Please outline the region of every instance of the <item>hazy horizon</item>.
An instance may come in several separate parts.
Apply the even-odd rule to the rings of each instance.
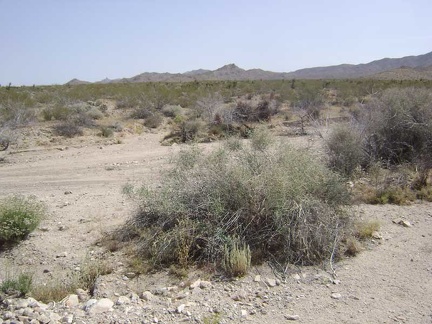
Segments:
[[[113,79],[133,76],[145,72],[161,72],[180,73],[200,69],[214,70],[232,62],[243,69],[259,68],[277,72],[289,72],[304,68],[345,64],[360,64],[387,57],[393,58],[425,54],[432,50],[432,26],[429,22],[432,3],[425,0],[403,1],[364,1],[360,3],[348,3],[342,0],[297,2],[277,0],[267,2],[238,0],[234,3],[226,0],[209,2],[191,1],[86,0],[68,1],[64,0],[16,1],[0,0],[0,41],[3,45],[0,55],[0,84],[26,85],[39,84],[63,84],[74,78],[92,82],[106,78]]]

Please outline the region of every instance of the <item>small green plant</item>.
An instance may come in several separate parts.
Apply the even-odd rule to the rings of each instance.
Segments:
[[[109,137],[113,136],[114,131],[113,130],[111,127],[103,126],[101,126],[100,129],[100,136],[105,137]]]
[[[207,316],[203,318],[203,323],[206,324],[219,324],[221,321],[221,313],[214,313],[214,314]]]
[[[16,243],[23,239],[35,229],[38,225],[45,213],[45,206],[31,197],[26,197],[16,195],[0,200],[0,247],[4,245]]]
[[[87,289],[92,296],[96,286],[96,281],[98,278],[100,276],[112,273],[113,269],[112,265],[106,260],[98,259],[86,259],[83,263],[80,269],[79,280],[78,280],[80,288]]]
[[[32,286],[33,276],[28,273],[20,273],[17,278],[8,278],[0,284],[0,291],[6,294],[10,295],[14,295],[20,297],[27,295],[30,291]]]
[[[249,246],[244,243],[238,243],[238,240],[234,239],[230,244],[226,244],[224,247],[222,263],[222,267],[226,272],[229,275],[233,277],[241,277],[247,274],[251,264],[251,252]]]

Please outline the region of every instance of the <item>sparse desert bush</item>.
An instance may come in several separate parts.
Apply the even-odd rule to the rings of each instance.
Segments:
[[[71,119],[74,124],[78,126],[87,127],[94,127],[95,125],[95,123],[92,117],[87,113],[83,111],[81,111],[77,113]]]
[[[42,115],[44,120],[47,121],[55,120],[64,121],[68,119],[73,113],[71,109],[66,106],[62,104],[55,104],[55,105],[51,107],[47,107],[42,110]]]
[[[148,117],[144,120],[144,126],[148,127],[149,128],[157,128],[162,125],[163,121],[163,117],[158,113],[154,113]]]
[[[353,125],[339,125],[333,129],[329,137],[326,141],[326,147],[329,159],[328,162],[330,168],[349,178],[357,168],[365,164],[364,141],[363,137],[359,130]]]
[[[9,145],[11,144],[14,139],[14,132],[8,127],[7,126],[3,127],[0,126],[0,151],[4,151],[8,149]]]
[[[345,253],[343,253],[347,256],[353,257],[360,253],[363,249],[363,247],[361,243],[354,237],[350,237],[346,240],[345,245]]]
[[[201,117],[209,123],[212,123],[216,115],[221,108],[224,102],[222,95],[218,93],[213,93],[208,95],[197,100],[195,105],[195,109],[197,112],[197,116]]]
[[[154,114],[154,110],[151,108],[147,106],[141,106],[143,107],[138,107],[134,109],[131,115],[132,118],[137,119],[145,119],[150,117]]]
[[[163,115],[167,117],[175,118],[177,116],[181,115],[182,111],[182,107],[178,105],[165,105],[161,110]]]
[[[23,239],[35,229],[38,225],[45,213],[45,206],[41,203],[36,201],[34,198],[14,195],[0,200],[0,247],[6,245],[16,243]]]
[[[103,112],[97,107],[92,107],[87,113],[87,114],[91,119],[98,120],[103,118],[104,116]]]
[[[397,164],[408,162],[428,161],[432,161],[432,91],[420,88],[406,88],[398,89],[397,88],[385,90],[380,97],[370,101],[366,107],[366,113],[363,117],[363,121],[367,136],[366,149],[369,155],[378,161],[380,160],[385,161],[391,164]]]
[[[81,127],[76,124],[75,121],[71,120],[70,121],[66,121],[61,123],[54,126],[54,130],[57,135],[71,138],[76,136],[80,136],[83,135],[83,131]]]
[[[127,191],[137,199],[139,209],[126,225],[116,233],[117,239],[134,242],[135,252],[154,267],[174,265],[187,257],[188,263],[201,262],[215,262],[221,266],[226,254],[223,246],[231,248],[232,238],[237,237],[241,243],[238,247],[246,257],[249,246],[252,262],[261,260],[263,254],[265,260],[276,259],[281,262],[291,262],[297,264],[315,264],[331,256],[335,243],[348,224],[344,208],[349,202],[349,196],[344,183],[339,177],[314,160],[305,152],[283,145],[275,145],[273,149],[259,150],[248,148],[228,152],[221,148],[210,154],[205,154],[196,148],[181,152],[174,162],[172,169],[165,174],[160,189],[143,188]]]
[[[18,126],[25,125],[35,120],[35,111],[31,106],[27,106],[25,102],[14,102],[9,100],[2,102],[0,100],[0,127],[9,126],[7,127],[14,128]]]

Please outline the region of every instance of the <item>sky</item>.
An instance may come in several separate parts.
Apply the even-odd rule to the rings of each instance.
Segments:
[[[309,67],[335,65],[344,63],[359,64],[387,57],[399,57],[424,54],[432,51],[432,0],[329,0],[325,1],[299,0],[127,0],[0,0],[0,85],[63,84],[74,78],[93,82],[108,78],[131,77],[144,72],[163,72],[180,73],[201,68],[214,70],[226,64],[234,63],[244,69],[259,68],[270,71],[287,72]]]

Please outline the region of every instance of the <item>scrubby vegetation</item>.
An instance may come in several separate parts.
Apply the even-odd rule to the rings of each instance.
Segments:
[[[22,196],[11,196],[0,200],[0,248],[18,242],[23,239],[35,229],[38,225],[45,213],[45,208],[43,204],[30,197],[30,198]]]
[[[306,153],[278,143],[269,144],[266,139],[266,145],[241,147],[228,151],[221,147],[207,156],[195,147],[182,151],[176,159],[172,168],[165,176],[160,189],[155,190],[145,187],[134,189],[127,187],[126,191],[136,199],[139,209],[130,221],[116,234],[118,239],[125,241],[132,240],[136,246],[136,253],[154,267],[178,264],[185,266],[198,262],[209,262],[219,265],[232,275],[242,275],[247,271],[250,262],[257,263],[272,259],[297,264],[316,264],[329,257],[348,223],[344,208],[349,202],[349,196],[344,181]]]
[[[334,129],[327,141],[327,147],[329,155],[329,166],[348,177],[355,177],[355,170],[366,171],[372,180],[369,185],[364,182],[360,184],[360,193],[366,191],[363,200],[369,203],[384,203],[405,204],[417,198],[424,199],[430,199],[430,172],[432,165],[432,91],[422,88],[394,88],[386,90],[379,95],[370,98],[356,114],[350,126],[339,126]]]

